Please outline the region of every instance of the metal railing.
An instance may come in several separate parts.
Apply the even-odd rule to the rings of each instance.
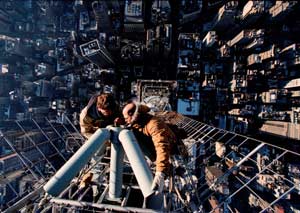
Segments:
[[[157,115],[169,123],[175,125],[180,129],[184,130],[187,136],[183,141],[190,155],[184,156],[176,154],[171,157],[172,167],[170,176],[166,178],[162,200],[164,200],[163,211],[168,212],[206,212],[225,211],[229,212],[240,211],[246,208],[261,212],[275,211],[278,206],[287,209],[295,208],[293,203],[294,195],[299,194],[299,169],[300,155],[293,147],[281,146],[279,142],[273,144],[211,126],[173,112]],[[115,155],[110,155],[109,148],[92,163],[87,163],[81,171],[57,197],[43,197],[44,191],[38,191],[39,187],[27,194],[30,200],[34,200],[35,208],[42,207],[43,211],[50,210],[56,211],[65,210],[89,210],[93,211],[148,212],[157,210],[144,207],[145,200],[130,164],[134,158],[124,158],[122,183],[117,185],[114,194],[119,199],[109,199],[109,188],[110,158]],[[50,137],[48,133],[51,128],[55,133],[55,138],[67,147],[67,140],[62,132],[66,132],[72,140],[84,142],[80,136],[72,137],[74,126],[51,123],[45,126],[32,121],[42,135],[49,146],[64,163],[69,157],[61,147],[57,147],[57,142]],[[36,163],[17,148],[15,144],[8,140],[7,144],[19,158],[22,164],[22,169],[28,174],[32,174],[34,184],[43,185],[60,167],[55,163],[49,164],[47,173],[38,167]],[[80,189],[79,184],[83,176],[91,172],[97,172],[99,181],[91,182],[85,187]],[[25,195],[15,191],[15,200],[23,201],[16,205],[11,204],[5,209],[21,209],[27,206]],[[43,152],[42,145],[44,141],[31,143],[28,139],[30,145],[38,152]],[[51,154],[45,155],[47,159],[40,153],[40,162],[47,163],[50,159]],[[94,187],[98,188],[99,194],[91,199],[91,192]],[[2,133],[2,142],[8,138]],[[23,128],[26,133],[28,128]],[[119,164],[119,158],[115,163]],[[36,146],[40,146],[39,150]]]

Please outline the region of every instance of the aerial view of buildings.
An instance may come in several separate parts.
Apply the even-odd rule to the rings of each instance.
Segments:
[[[0,2],[0,212],[222,212],[300,212],[300,15],[300,3],[296,1],[263,0],[259,1],[193,0],[8,0]],[[166,179],[163,194],[145,197],[145,187],[141,182],[144,176],[137,173],[129,155],[120,159],[113,154],[114,146],[107,146],[101,156],[95,152],[85,155],[81,150],[88,146],[80,132],[79,117],[81,111],[93,95],[110,92],[122,107],[130,97],[147,105],[153,113],[170,125],[176,126],[174,132],[187,150],[187,156],[173,155],[171,159],[172,171]],[[100,182],[91,181],[83,189],[78,185],[90,171],[99,175]],[[107,127],[113,145],[120,130],[113,127]],[[92,189],[97,186],[100,195],[93,198]],[[113,166],[115,161],[123,165],[121,170]],[[97,160],[93,166],[89,160],[95,156]]]

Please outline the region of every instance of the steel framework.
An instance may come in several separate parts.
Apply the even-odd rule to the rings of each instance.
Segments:
[[[73,212],[81,210],[99,212],[103,211],[114,212],[228,212],[242,211],[247,208],[249,212],[269,212],[281,208],[292,211],[299,208],[294,200],[300,192],[299,170],[300,154],[291,147],[283,147],[231,132],[211,126],[173,112],[156,114],[170,124],[176,125],[179,130],[184,130],[186,136],[183,141],[188,151],[188,157],[178,154],[172,156],[172,172],[165,182],[164,192],[161,198],[163,202],[163,209],[156,209],[146,208],[147,199],[144,198],[131,167],[127,157],[123,160],[123,180],[120,199],[109,199],[110,147],[103,153],[97,157],[93,163],[88,163],[64,190],[56,198],[45,194],[41,188],[69,158],[84,141],[74,126],[67,120],[68,124],[60,124],[52,122],[47,119],[42,124],[31,119],[31,127],[25,122],[17,122],[16,126],[22,131],[30,150],[21,149],[8,133],[1,133],[1,143],[10,151],[10,155],[15,155],[19,160],[21,167],[16,170],[32,177],[33,186],[25,191],[16,191],[8,177],[1,176],[1,187],[4,183],[13,193],[12,199],[8,201],[1,207],[3,211],[9,212],[13,210],[28,209],[39,210],[45,212],[49,210],[60,212],[68,211]],[[83,176],[91,171],[97,173],[99,177],[97,182],[90,181],[85,188],[78,187]],[[32,137],[32,131],[37,131],[42,135],[44,140]],[[92,189],[95,185],[100,193],[97,197],[92,197]],[[38,158],[33,158],[28,152],[33,155],[33,149],[38,154]],[[47,149],[42,147],[47,143]],[[60,158],[59,163],[54,160]]]

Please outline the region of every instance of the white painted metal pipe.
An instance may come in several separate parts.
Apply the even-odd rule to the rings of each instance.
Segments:
[[[120,199],[121,197],[122,190],[123,176],[123,166],[124,150],[118,138],[121,128],[119,127],[108,127],[110,130],[112,135],[111,140],[111,152],[110,169],[109,190],[109,198],[112,199]]]
[[[88,141],[84,143],[82,147],[60,168],[52,178],[47,182],[43,188],[49,194],[53,196],[57,196],[67,187],[70,182],[87,163],[94,154],[105,145],[105,141],[110,140],[110,133],[108,129],[98,129],[89,139]]]
[[[122,144],[124,149],[132,168],[136,178],[144,197],[148,197],[150,195],[154,192],[151,188],[152,183],[153,181],[153,177],[150,169],[146,161],[143,153],[140,148],[136,139],[132,131],[126,129],[121,131],[119,135],[119,139]]]
[[[50,203],[59,205],[64,206],[70,206],[75,208],[75,212],[77,207],[81,210],[83,210],[89,207],[100,208],[104,213],[106,209],[107,210],[111,212],[130,212],[149,213],[157,213],[162,212],[156,210],[144,208],[130,207],[124,207],[116,205],[104,204],[94,203],[82,201],[78,201],[65,199],[56,198],[52,198],[50,201]]]

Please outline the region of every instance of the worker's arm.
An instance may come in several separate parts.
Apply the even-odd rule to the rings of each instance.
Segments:
[[[170,143],[173,138],[175,137],[171,134],[173,134],[170,130],[165,123],[156,118],[152,118],[146,126],[146,135],[151,136],[156,152],[156,172],[162,172],[166,174],[168,174],[170,165],[169,159],[170,153]]]
[[[81,111],[80,116],[80,130],[82,135],[87,138],[87,139],[91,137],[91,135],[99,128],[96,126],[94,126],[93,121],[88,115],[87,117],[87,108],[85,108]]]

